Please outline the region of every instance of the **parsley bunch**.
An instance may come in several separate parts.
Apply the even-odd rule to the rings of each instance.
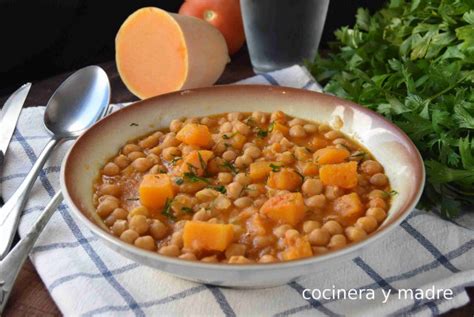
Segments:
[[[404,130],[415,143],[423,157],[427,171],[427,182],[420,206],[425,209],[439,207],[445,217],[454,217],[463,203],[474,205],[474,0],[391,0],[384,8],[372,15],[365,9],[358,9],[354,28],[343,27],[336,31],[337,42],[331,44],[331,51],[326,58],[316,57],[315,61],[309,64],[309,68],[318,81],[325,83],[325,91],[361,104],[383,115]]]

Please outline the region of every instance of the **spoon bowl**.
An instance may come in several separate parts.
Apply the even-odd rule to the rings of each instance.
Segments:
[[[72,138],[80,135],[103,115],[110,98],[110,85],[106,74],[104,70],[97,66],[88,66],[74,73],[63,82],[48,101],[44,117],[44,124],[46,129],[57,138]]]
[[[44,164],[53,150],[61,141],[79,136],[105,114],[110,101],[110,85],[106,73],[99,66],[89,66],[79,70],[66,79],[52,96],[47,105],[44,116],[44,126],[51,134],[51,138],[39,156],[28,174],[15,192],[0,210],[0,259],[4,258],[10,248],[12,241],[17,229],[19,220],[31,190]]]

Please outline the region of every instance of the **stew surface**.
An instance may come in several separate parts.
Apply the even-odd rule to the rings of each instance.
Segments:
[[[125,144],[116,155],[104,165],[94,186],[94,201],[97,213],[111,233],[123,240],[140,248],[181,259],[227,263],[266,263],[292,260],[323,254],[362,240],[377,229],[386,217],[392,192],[383,168],[362,146],[327,125],[294,118],[280,111],[270,114],[261,112],[245,113],[230,113],[207,117],[172,120],[168,130],[161,130]]]

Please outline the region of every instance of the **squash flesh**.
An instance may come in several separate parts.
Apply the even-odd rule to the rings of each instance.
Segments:
[[[183,238],[184,247],[189,249],[196,250],[219,251],[223,251],[232,243],[233,237],[233,227],[229,224],[215,224],[197,221],[187,221],[184,227]]]
[[[159,209],[164,207],[168,199],[172,199],[174,196],[174,191],[173,186],[171,180],[169,176],[165,174],[148,174],[143,177],[141,184],[140,182],[139,191],[140,201],[142,205],[148,208],[153,209]]]

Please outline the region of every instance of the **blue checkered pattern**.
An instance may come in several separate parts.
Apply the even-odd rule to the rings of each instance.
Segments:
[[[436,315],[469,302],[464,287],[474,284],[474,246],[473,231],[443,220],[430,213],[415,211],[386,239],[377,242],[368,250],[363,251],[350,261],[342,262],[335,267],[322,267],[311,275],[277,288],[258,290],[238,290],[198,284],[181,280],[130,261],[111,251],[71,216],[67,207],[63,203],[51,220],[32,253],[31,258],[40,275],[58,306],[65,315],[81,315],[140,316],[151,315],[254,316],[327,315],[331,316],[354,315],[399,315],[403,314]],[[0,180],[3,197],[8,198],[24,177],[48,139],[41,122],[44,107],[24,109],[7,156],[7,164]],[[37,216],[57,190],[61,160],[71,143],[67,142],[59,147],[41,173],[21,220],[20,235],[25,234]],[[316,90],[320,88],[303,67],[295,66],[288,69],[247,79],[238,84],[256,83],[287,86]],[[334,288],[375,289],[376,295],[375,300],[305,300],[301,294],[304,289]],[[433,284],[438,288],[451,288],[455,294],[453,300],[398,300],[397,295],[399,289],[430,288]],[[386,304],[382,304],[382,290],[391,290],[392,295]]]

